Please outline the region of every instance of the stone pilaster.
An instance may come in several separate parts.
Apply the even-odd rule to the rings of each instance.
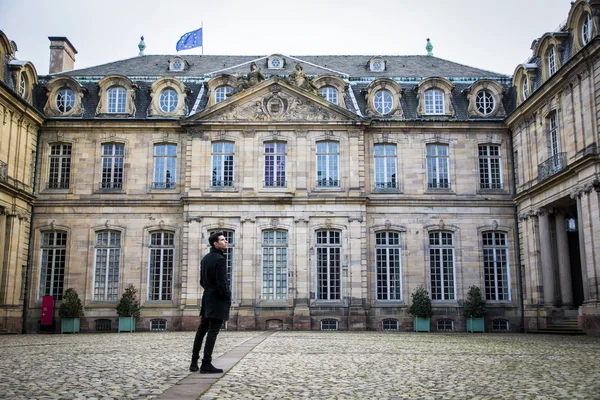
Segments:
[[[561,298],[561,302],[563,306],[573,306],[573,297],[571,273],[571,268],[569,254],[568,240],[566,230],[565,216],[562,212],[555,215],[556,232],[559,274],[559,279]]]
[[[544,304],[548,306],[551,306],[555,304],[555,291],[554,266],[552,252],[551,232],[550,229],[549,216],[547,210],[541,209],[539,215],[539,224],[540,246],[541,257],[542,277],[543,286]]]
[[[308,225],[309,221],[308,217],[298,217],[293,220],[296,224],[295,233],[296,239],[295,243],[296,247],[295,278],[295,294],[293,322],[293,330],[310,330],[311,326],[310,308],[309,307],[311,270],[310,266],[309,247],[309,232]]]

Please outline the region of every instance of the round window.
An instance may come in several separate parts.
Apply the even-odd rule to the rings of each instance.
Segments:
[[[172,69],[176,71],[178,71],[182,70],[183,64],[181,60],[174,60],[172,64]]]
[[[383,69],[383,64],[381,60],[375,60],[372,65],[373,65],[373,70],[376,71],[382,71]]]
[[[377,112],[383,115],[388,113],[392,110],[393,104],[393,98],[390,92],[386,90],[380,90],[375,94],[374,101],[374,106]]]
[[[174,111],[177,106],[178,102],[178,97],[176,91],[172,89],[166,89],[161,92],[160,99],[160,108],[162,112],[166,113],[170,113]]]
[[[65,113],[70,111],[74,106],[74,102],[75,100],[73,91],[66,88],[59,91],[56,96],[56,104],[57,108],[61,113]]]
[[[281,59],[277,58],[273,58],[271,61],[271,64],[273,68],[281,68]]]
[[[494,98],[491,93],[485,90],[482,90],[477,93],[475,101],[475,105],[478,111],[482,114],[486,116],[490,114],[494,111],[495,105]]]

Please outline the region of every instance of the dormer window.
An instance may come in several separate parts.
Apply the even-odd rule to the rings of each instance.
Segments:
[[[425,92],[425,114],[444,114],[444,94],[442,90],[436,89],[430,89]]]
[[[75,102],[75,98],[74,93],[71,89],[66,88],[59,90],[56,96],[56,106],[59,112],[63,113],[67,113],[73,109]]]
[[[374,105],[375,109],[379,114],[383,115],[387,114],[392,110],[393,106],[393,98],[390,92],[386,90],[381,90],[376,92],[374,98]]]
[[[586,12],[581,28],[581,37],[583,45],[585,45],[590,42],[592,35],[592,19],[590,14]]]
[[[481,90],[476,94],[475,104],[478,112],[485,116],[489,115],[494,111],[495,107],[495,103],[493,95],[489,91],[485,90]]]
[[[26,93],[27,87],[27,81],[26,77],[24,73],[22,73],[20,74],[19,85],[19,95],[24,98],[26,98],[27,92]]]
[[[159,103],[161,111],[165,113],[172,113],[176,109],[178,102],[178,95],[176,91],[170,88],[169,88],[162,91],[160,95],[160,103]]]
[[[169,60],[169,71],[173,71],[178,72],[183,71],[186,69],[186,65],[187,63],[182,58],[178,57],[175,57]]]
[[[227,95],[232,92],[232,87],[230,86],[219,86],[215,91],[215,104],[223,101],[227,99]]]
[[[337,105],[338,103],[338,92],[336,88],[329,86],[325,86],[320,89],[319,90],[320,95],[328,101]]]
[[[384,60],[380,58],[374,58],[370,60],[369,70],[373,72],[384,72],[386,67],[386,65],[385,60]]]
[[[557,68],[555,47],[552,47],[548,53],[547,59],[548,63],[549,75],[551,76],[555,73],[556,73]]]
[[[522,82],[521,86],[522,94],[522,99],[523,101],[527,99],[529,95],[529,78],[526,76],[524,76]]]
[[[272,55],[268,58],[267,63],[268,70],[269,69],[283,69],[285,65],[285,61],[283,57],[279,55]]]
[[[121,87],[114,87],[107,90],[108,98],[108,113],[125,113],[126,107],[126,92],[125,88]]]

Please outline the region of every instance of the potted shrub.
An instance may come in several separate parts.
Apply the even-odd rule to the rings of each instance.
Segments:
[[[131,283],[126,288],[119,301],[116,307],[118,318],[119,316],[118,332],[126,331],[127,332],[134,332],[136,319],[140,314],[140,306],[139,301],[135,298],[138,291]]]
[[[59,315],[61,318],[61,333],[78,333],[80,330],[80,318],[84,315],[82,303],[76,291],[72,288],[68,288],[65,292],[59,308]]]
[[[476,286],[471,286],[468,291],[466,300],[464,302],[464,313],[467,318],[467,332],[484,332],[485,321],[483,317],[486,313],[485,301],[482,296],[480,288]]]
[[[412,302],[408,312],[414,316],[414,328],[415,332],[430,332],[430,319],[433,314],[431,300],[427,291],[424,287],[420,286],[411,294]]]

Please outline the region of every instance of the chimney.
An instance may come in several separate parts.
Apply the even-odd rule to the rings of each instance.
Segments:
[[[73,70],[75,61],[75,55],[78,53],[74,47],[66,37],[47,37],[50,41],[50,51],[49,74],[53,74]]]

